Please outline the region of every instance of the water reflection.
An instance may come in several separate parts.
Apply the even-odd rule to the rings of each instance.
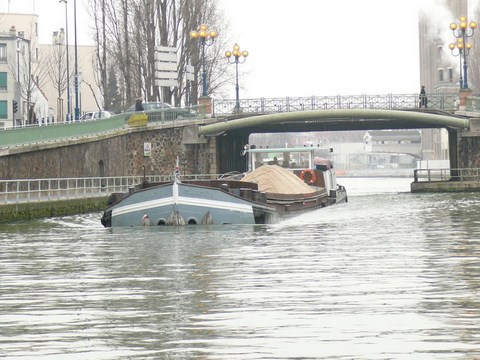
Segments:
[[[104,229],[99,223],[99,214],[3,226],[0,236],[0,266],[2,273],[0,292],[0,358],[45,359],[288,359],[474,359],[480,356],[480,315],[479,311],[480,271],[479,197],[473,194],[414,195],[409,193],[406,179],[347,179],[350,192],[348,204],[322,209],[272,226],[245,226],[120,229]]]

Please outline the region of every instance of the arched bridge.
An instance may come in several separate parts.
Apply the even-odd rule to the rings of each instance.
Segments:
[[[356,109],[333,109],[331,110],[319,110],[301,111],[260,115],[246,115],[223,120],[212,124],[201,126],[199,130],[199,135],[214,136],[231,131],[254,133],[273,132],[324,131],[387,129],[438,128],[444,128],[465,129],[469,127],[469,119],[436,110],[428,111],[424,109],[415,111],[407,110]]]
[[[456,118],[453,114],[457,108],[458,94],[440,94],[428,94],[428,109],[419,109],[418,94],[357,95],[349,96],[324,96],[246,99],[240,102],[241,114],[234,115],[235,100],[213,100],[211,105],[211,118],[206,120],[205,107],[200,106],[178,109],[165,109],[158,111],[147,111],[149,126],[187,126],[194,122],[199,124],[200,134],[210,136],[226,131],[273,132],[298,131],[301,122],[304,131],[339,130],[357,130],[388,128],[422,128],[450,126],[455,128],[462,127],[462,118]],[[47,124],[43,123],[22,127],[10,128],[0,132],[0,149],[24,145],[55,142],[88,137],[100,137],[107,133],[120,132],[130,127],[129,119],[132,113],[121,113],[110,118],[84,122]],[[477,110],[480,103],[473,98],[467,102],[467,110]]]
[[[240,114],[234,114],[235,100],[214,100],[211,104],[211,113],[208,106],[150,111],[143,114],[122,113],[107,119],[85,122],[34,125],[0,130],[0,173],[6,178],[39,177],[43,174],[60,174],[64,176],[106,176],[138,174],[146,169],[152,173],[167,173],[166,164],[175,163],[177,154],[190,160],[190,173],[214,172],[219,173],[245,169],[247,163],[240,155],[251,133],[275,132],[322,131],[422,128],[446,128],[449,132],[451,166],[465,168],[480,167],[480,119],[470,119],[468,111],[458,117],[458,94],[428,94],[428,108],[419,109],[418,94],[404,95],[383,95],[335,96],[324,97],[261,99],[247,99],[240,102]],[[152,143],[152,156],[144,156],[144,143]],[[466,110],[474,111],[478,109],[474,101],[466,103]],[[140,114],[145,123],[137,123],[131,119]]]
[[[224,170],[242,168],[244,165],[237,155],[248,141],[249,135],[253,133],[325,131],[391,129],[405,129],[446,128],[449,134],[449,148],[452,167],[464,166],[469,162],[477,162],[475,156],[477,144],[472,144],[473,136],[466,140],[457,134],[470,132],[471,121],[467,112],[458,113],[459,103],[458,94],[428,94],[428,108],[419,108],[419,94],[403,95],[375,95],[272,99],[243,100],[240,105],[241,112],[231,116],[234,103],[214,102],[213,108],[215,116],[226,116],[212,123],[199,126],[199,135],[216,138],[217,147],[223,156],[216,158],[220,169]],[[467,99],[466,110],[476,110],[476,101]],[[477,115],[470,113],[470,118]]]

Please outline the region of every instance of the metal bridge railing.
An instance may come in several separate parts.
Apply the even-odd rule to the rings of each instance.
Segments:
[[[452,169],[414,169],[414,182],[444,182],[448,181],[467,182],[473,181],[476,182],[480,181],[480,168],[456,168]]]
[[[309,110],[352,109],[384,109],[388,110],[405,109],[419,109],[419,94],[402,94],[368,95],[362,95],[294,97],[276,98],[244,99],[240,101],[240,110],[242,114],[265,114],[283,112],[302,111]],[[428,108],[447,111],[452,111],[457,110],[458,102],[458,94],[427,94]],[[212,105],[213,117],[227,116],[234,114],[236,104],[235,100],[214,100]]]
[[[466,97],[466,109],[469,111],[476,112],[480,112],[480,96],[473,95],[475,96]]]
[[[402,94],[368,95],[361,95],[294,97],[274,98],[244,99],[240,101],[240,110],[242,114],[250,115],[312,110],[349,109],[363,109],[410,110],[419,108],[419,94]],[[133,113],[122,113],[109,118],[87,121],[78,121],[72,122],[9,128],[0,131],[0,149],[9,147],[60,141],[70,139],[94,136],[120,130],[128,126],[128,120]],[[185,108],[174,108],[146,111],[150,124],[166,123],[176,124],[182,122],[206,118],[205,106],[192,106]],[[458,109],[458,94],[436,94],[427,94],[428,108],[452,112]],[[236,100],[212,100],[212,117],[222,117],[235,115]],[[472,96],[467,99],[467,111],[480,111],[480,97]]]

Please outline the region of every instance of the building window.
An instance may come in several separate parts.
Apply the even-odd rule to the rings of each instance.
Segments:
[[[438,69],[439,81],[442,82],[444,81],[444,69]]]
[[[7,73],[5,72],[0,72],[0,90],[7,90]]]
[[[2,100],[1,102],[0,100],[0,119],[7,119],[7,113],[8,111],[7,102],[6,100]]]
[[[7,48],[6,44],[0,44],[0,62],[7,62]]]
[[[448,71],[448,80],[449,82],[453,82],[453,68],[449,67],[447,71]]]

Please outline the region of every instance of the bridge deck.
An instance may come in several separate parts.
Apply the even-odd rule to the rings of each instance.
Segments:
[[[419,108],[419,94],[401,94],[365,95],[293,97],[277,98],[243,99],[240,104],[241,114],[235,114],[235,100],[213,100],[212,105],[212,117],[224,120],[247,115],[270,115],[274,114],[313,111],[344,111],[407,110],[422,113],[427,111]],[[84,122],[45,124],[24,127],[10,128],[0,131],[0,149],[25,145],[54,142],[87,137],[93,137],[116,132],[129,127],[128,122],[131,113],[123,113],[110,118]],[[185,109],[172,109],[147,112],[149,124],[187,124],[186,120],[205,120],[206,116],[203,107],[196,106]],[[457,109],[458,101],[458,94],[427,94],[428,104],[428,111],[442,112],[446,114],[451,114]],[[480,109],[480,99],[473,97],[467,104],[467,108]],[[390,122],[390,128],[405,128],[405,124],[401,122]],[[357,121],[356,125],[351,123],[347,126],[349,130],[362,129]],[[321,131],[326,128],[317,125],[305,131]],[[286,126],[282,131],[293,131],[296,125],[290,128]],[[206,126],[204,133],[212,134]],[[185,118],[186,110],[190,115]],[[356,113],[357,118],[360,113]]]

